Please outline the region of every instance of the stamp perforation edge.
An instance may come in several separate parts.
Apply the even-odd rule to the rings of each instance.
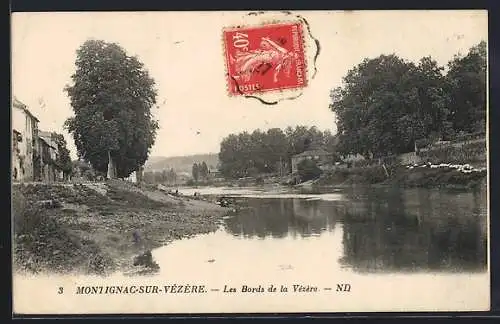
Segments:
[[[285,94],[294,90],[303,89],[308,86],[310,81],[309,76],[309,59],[307,54],[306,56],[307,43],[305,38],[306,30],[304,20],[299,15],[295,18],[291,19],[275,19],[263,20],[259,23],[235,24],[228,26],[222,28],[221,36],[222,48],[224,54],[225,62],[224,61],[225,74],[226,92],[229,97],[240,97],[263,96],[275,94]],[[232,93],[230,88],[231,86],[228,63],[229,61],[227,56],[229,52],[227,46],[225,39],[225,32],[229,32],[242,29],[258,29],[265,26],[281,26],[290,25],[292,24],[299,24],[301,31],[300,35],[303,54],[303,66],[305,77],[305,81],[303,85],[274,88],[268,88],[264,91],[258,91],[250,93]]]

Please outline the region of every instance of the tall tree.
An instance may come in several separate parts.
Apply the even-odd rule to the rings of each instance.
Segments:
[[[67,148],[67,143],[63,135],[54,132],[50,134],[52,138],[56,143],[58,148],[58,155],[56,163],[58,169],[63,172],[65,179],[72,173],[73,167],[73,163],[72,163],[69,150]]]
[[[177,177],[177,175],[173,168],[171,168],[169,172],[168,179],[169,177],[169,182],[172,183],[176,183]]]
[[[401,90],[398,94],[401,98],[403,104],[395,125],[395,129],[400,143],[394,152],[407,152],[413,150],[415,145],[415,141],[426,137],[432,134],[437,138],[449,135],[446,122],[449,114],[447,106],[448,95],[445,90],[445,77],[443,73],[444,68],[439,66],[431,57],[423,57],[417,65],[410,64],[410,68]]]
[[[77,50],[76,71],[72,76],[73,84],[65,88],[69,96],[75,116],[66,120],[65,127],[73,135],[79,156],[90,162],[95,169],[101,172],[106,172],[108,164],[108,151],[113,160],[118,177],[126,177],[145,163],[156,136],[158,123],[153,117],[151,110],[156,104],[157,93],[154,80],[150,77],[143,64],[135,57],[129,56],[119,45],[98,40],[88,40]]]
[[[429,57],[424,57],[416,64],[404,60],[393,54],[364,60],[357,66],[350,70],[343,79],[343,86],[336,89],[331,93],[332,101],[330,107],[335,114],[337,119],[339,150],[344,154],[360,154],[368,158],[377,157],[411,151],[414,147],[416,140],[423,138],[432,133],[443,133],[446,129],[446,124],[449,113],[446,105],[448,96],[445,87],[443,68],[438,66],[436,62]]]
[[[193,179],[197,182],[199,180],[200,172],[200,168],[198,164],[196,163],[194,163],[192,167],[192,175]]]
[[[450,94],[449,105],[451,116],[451,121],[455,130],[467,132],[484,131],[486,124],[486,86],[487,82],[486,78],[487,72],[487,51],[486,42],[482,41],[470,49],[466,56],[457,55],[448,64],[449,70],[447,74],[447,78],[449,83],[449,90]]]
[[[169,181],[168,176],[167,170],[165,169],[163,169],[161,173],[161,182],[164,183]]]
[[[404,60],[394,55],[382,55],[373,59],[366,58],[358,65],[349,71],[343,79],[343,86],[333,90],[331,94],[332,101],[330,108],[336,114],[338,133],[338,148],[343,154],[358,153],[368,158],[412,151],[418,139],[452,138],[455,132],[473,132],[485,130],[486,108],[486,43],[482,42],[470,49],[466,56],[457,56],[448,64],[449,70],[445,75],[444,68],[440,66],[430,57],[424,57],[416,64]]]
[[[206,179],[208,176],[208,167],[205,161],[203,161],[199,167],[199,173],[201,178]]]

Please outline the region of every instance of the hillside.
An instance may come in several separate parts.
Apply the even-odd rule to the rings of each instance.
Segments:
[[[150,157],[144,166],[146,171],[158,171],[167,170],[173,168],[177,172],[191,172],[194,163],[202,163],[204,160],[210,169],[215,169],[219,161],[217,153],[208,153],[206,154],[199,154],[186,156],[166,157]]]

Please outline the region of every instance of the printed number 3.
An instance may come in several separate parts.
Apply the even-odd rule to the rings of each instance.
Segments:
[[[58,294],[63,294],[63,287],[59,287],[58,290]]]

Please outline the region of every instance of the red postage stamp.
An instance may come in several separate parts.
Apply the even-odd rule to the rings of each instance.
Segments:
[[[228,82],[228,88],[230,95],[248,95],[254,93],[305,87],[307,83],[302,24],[298,22],[283,23],[263,25],[254,27],[243,27],[224,30],[223,35]]]

